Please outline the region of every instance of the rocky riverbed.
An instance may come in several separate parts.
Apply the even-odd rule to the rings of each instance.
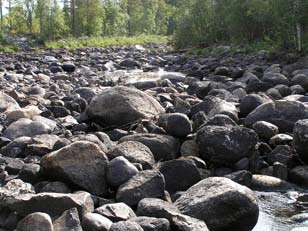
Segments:
[[[62,50],[42,50],[35,52],[22,51],[15,54],[1,53],[0,72],[0,230],[86,231],[107,230],[114,231],[133,230],[158,231],[223,231],[279,231],[288,230],[299,231],[308,230],[307,200],[308,172],[308,117],[308,58],[280,57],[271,60],[265,51],[257,54],[229,53],[205,56],[189,56],[171,51],[168,47],[149,45],[143,46],[99,48],[85,48],[74,51]]]

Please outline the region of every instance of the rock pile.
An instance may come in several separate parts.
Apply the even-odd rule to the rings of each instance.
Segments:
[[[0,73],[0,230],[102,231],[135,231],[207,231],[243,231],[252,230],[258,220],[259,212],[258,201],[252,190],[281,191],[294,188],[293,183],[308,186],[307,164],[308,160],[308,99],[307,95],[308,61],[302,60],[292,64],[273,64],[264,55],[227,54],[208,57],[196,57],[170,53],[155,47],[146,47],[151,49],[140,49],[135,47],[84,48],[73,52],[67,50],[30,52],[22,52],[15,54],[1,54]],[[168,72],[162,74],[161,68]]]

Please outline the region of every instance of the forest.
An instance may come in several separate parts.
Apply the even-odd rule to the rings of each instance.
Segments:
[[[1,0],[1,21],[3,33],[23,34],[32,35],[44,41],[72,37],[115,36],[160,35],[173,36],[178,47],[205,47],[217,44],[268,44],[281,48],[301,51],[308,49],[308,1],[304,0]]]

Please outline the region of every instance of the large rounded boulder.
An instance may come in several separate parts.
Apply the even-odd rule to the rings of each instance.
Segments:
[[[141,119],[148,118],[152,118],[164,112],[163,108],[156,99],[149,95],[137,89],[126,87],[121,86],[117,87],[114,87],[104,91],[100,94],[94,97],[91,101],[86,111],[87,115],[92,119],[103,125],[116,126],[124,125],[135,121]]]
[[[222,164],[233,164],[241,159],[245,157],[249,157],[252,152],[255,148],[258,141],[258,137],[256,133],[251,129],[245,128],[238,126],[229,126],[225,127],[221,126],[206,126],[198,131],[196,140],[198,145],[199,145],[200,155],[203,159],[208,160],[215,163]]]
[[[245,126],[251,127],[255,123],[259,121],[265,121],[273,124],[278,126],[280,132],[292,132],[295,123],[299,120],[308,118],[308,109],[301,103],[297,101],[278,100],[278,101],[269,102],[263,104],[258,107],[247,116],[245,120]]]
[[[258,220],[259,212],[259,208],[257,204],[257,200],[253,192],[249,188],[240,185],[229,179],[221,177],[210,177],[192,186],[175,201],[175,204],[183,214],[202,220],[204,220],[210,231],[218,231],[222,230],[229,231],[243,231],[252,230]]]
[[[106,174],[108,166],[108,160],[105,154],[99,147],[99,146],[91,142],[85,141],[79,141],[72,144],[62,148],[56,151],[46,155],[41,159],[41,166],[45,175],[52,179],[57,180],[61,180],[77,185],[93,194],[98,195],[103,195],[107,192]]]

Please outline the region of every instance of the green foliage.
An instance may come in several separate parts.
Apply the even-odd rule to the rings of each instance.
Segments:
[[[140,36],[127,37],[123,36],[107,37],[90,37],[72,38],[64,39],[56,41],[49,41],[45,43],[45,47],[50,49],[65,48],[73,50],[84,47],[108,46],[119,45],[132,45],[141,44],[159,43],[163,43],[167,42],[171,40],[171,37],[164,36],[150,35],[138,35]]]
[[[178,0],[176,4],[178,4],[176,40],[178,47],[202,47],[220,43],[234,44],[249,44],[253,43],[257,44],[272,43],[276,44],[283,48],[292,49],[299,48],[300,43],[304,48],[308,46],[308,44],[304,38],[308,35],[308,1],[304,0],[200,0],[182,1]]]

